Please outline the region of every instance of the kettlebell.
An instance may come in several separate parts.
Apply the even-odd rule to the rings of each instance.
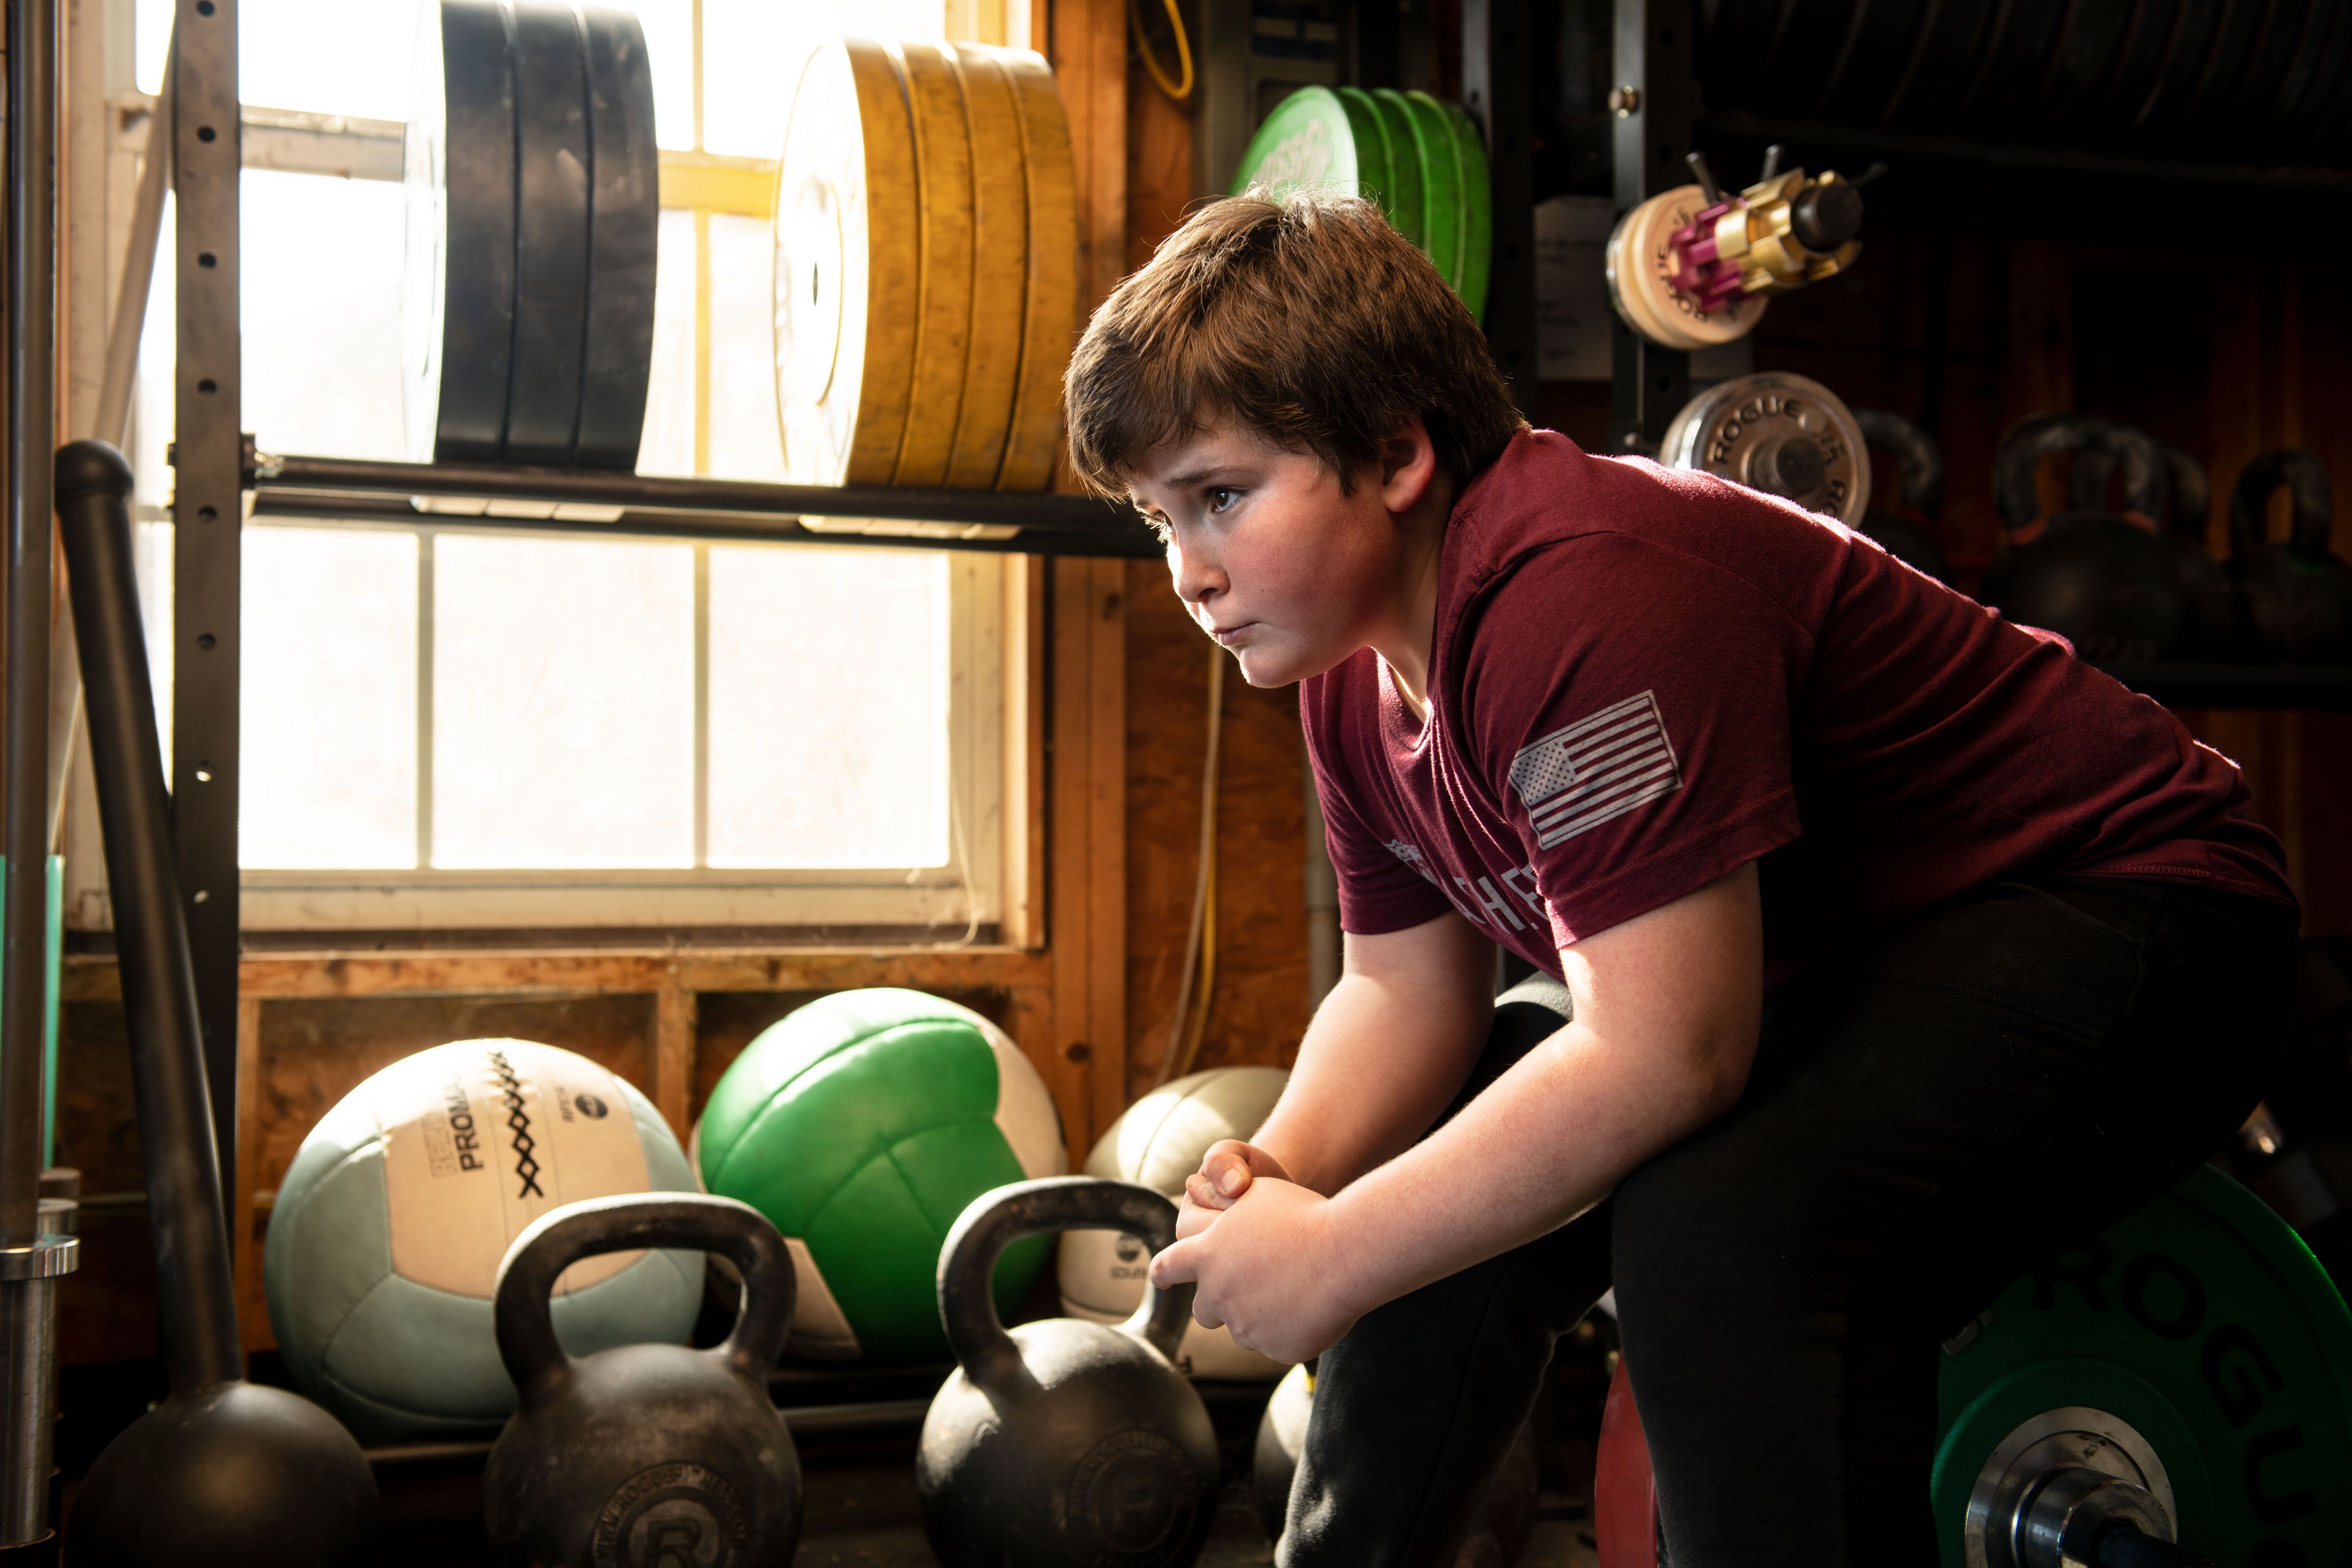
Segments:
[[[520,1405],[493,1447],[483,1479],[484,1522],[497,1562],[527,1568],[781,1568],[793,1558],[802,1521],[802,1482],[796,1449],[765,1385],[793,1317],[795,1278],[790,1254],[775,1227],[754,1209],[729,1198],[665,1192],[584,1200],[552,1210],[519,1235],[499,1266],[493,1317],[500,1355],[520,1393]],[[731,1260],[745,1280],[739,1318],[726,1341],[707,1351],[658,1343],[625,1345],[573,1359],[557,1342],[549,1297],[562,1271],[583,1258],[636,1248],[697,1248]]]
[[[1870,450],[1885,452],[1895,458],[1900,483],[1895,497],[1883,506],[1877,489],[1857,529],[1896,558],[1934,579],[1949,584],[1949,565],[1929,526],[1940,511],[1944,479],[1944,458],[1935,439],[1910,420],[1886,410],[1855,408],[1852,411]]]
[[[2220,563],[2206,545],[2211,496],[2205,468],[2190,454],[2159,442],[2158,450],[2168,473],[2169,496],[2163,533],[2187,598],[2188,616],[2173,656],[2186,660],[2229,661],[2242,656],[2243,643],[2239,599]]]
[[[2298,448],[2278,448],[2258,455],[2242,471],[2231,496],[2229,575],[2242,603],[2252,644],[2262,658],[2271,662],[2326,666],[2352,665],[2352,568],[2331,552],[2332,489],[2326,467],[2313,454]],[[2290,538],[2283,545],[2266,539],[2265,516],[2270,494],[2284,484],[2293,502]]]
[[[2051,413],[2023,419],[2002,438],[1994,461],[1994,495],[2005,532],[2004,547],[1985,576],[1985,597],[2011,620],[2066,637],[2084,658],[2142,660],[2166,657],[2180,646],[2190,611],[2172,551],[2152,525],[2168,511],[2169,482],[2152,440],[2141,433],[2113,422]],[[2103,509],[2068,510],[2042,525],[2034,475],[2041,460],[2055,452],[2111,457],[2124,484],[2126,510],[2149,521],[2146,527]]]
[[[1118,1326],[1057,1319],[1003,1328],[989,1290],[997,1258],[1009,1244],[1030,1236],[1075,1228],[1111,1228],[1135,1237],[1155,1254],[1175,1240],[1176,1205],[1138,1184],[1080,1176],[1037,1179],[1003,1186],[975,1200],[957,1220],[941,1251],[937,1285],[945,1332],[960,1363],[932,1401],[921,1430],[915,1475],[926,1536],[944,1568],[1187,1568],[1199,1556],[1213,1522],[1219,1475],[1216,1439],[1201,1397],[1172,1363],[1189,1319],[1194,1289],[1148,1287],[1135,1315]]]

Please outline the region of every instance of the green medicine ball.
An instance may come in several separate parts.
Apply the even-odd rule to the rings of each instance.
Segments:
[[[839,993],[804,1005],[758,1036],[722,1076],[694,1133],[691,1157],[707,1189],[759,1208],[782,1233],[796,1262],[799,1292],[791,1349],[797,1354],[831,1359],[921,1359],[947,1353],[935,1296],[938,1255],[949,1229],[973,1198],[1005,1184],[1066,1171],[1059,1118],[1041,1078],[1003,1030],[967,1008],[909,989],[875,988]],[[1007,1248],[994,1279],[999,1311],[1010,1311],[1037,1275],[1051,1238],[1040,1237]]]

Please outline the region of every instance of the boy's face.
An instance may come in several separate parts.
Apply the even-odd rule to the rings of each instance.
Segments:
[[[1412,575],[1409,535],[1391,509],[1399,476],[1369,468],[1345,494],[1334,469],[1313,455],[1272,447],[1246,427],[1222,422],[1201,433],[1155,447],[1137,464],[1129,490],[1139,510],[1163,532],[1174,589],[1198,624],[1235,657],[1244,679],[1255,688],[1286,685],[1328,670],[1366,645],[1378,645],[1401,611]]]

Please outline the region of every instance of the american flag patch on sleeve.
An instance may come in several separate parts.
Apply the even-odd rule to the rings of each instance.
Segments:
[[[1680,788],[1683,781],[1653,692],[1646,690],[1533,742],[1515,754],[1508,771],[1509,783],[1528,814],[1540,847],[1549,848]]]

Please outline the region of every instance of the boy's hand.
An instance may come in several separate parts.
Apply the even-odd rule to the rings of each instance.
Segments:
[[[1205,1327],[1228,1326],[1235,1342],[1276,1360],[1299,1363],[1325,1350],[1350,1329],[1360,1310],[1348,1304],[1341,1254],[1330,1235],[1329,1201],[1312,1191],[1261,1171],[1217,1213],[1208,1214],[1192,1237],[1181,1238],[1152,1259],[1150,1277],[1156,1287],[1195,1282],[1194,1318]]]
[[[1212,1145],[1205,1154],[1200,1171],[1188,1177],[1177,1229],[1180,1239],[1197,1234],[1213,1222],[1219,1213],[1229,1208],[1260,1177],[1288,1182],[1288,1173],[1270,1152],[1238,1140],[1223,1140]]]

